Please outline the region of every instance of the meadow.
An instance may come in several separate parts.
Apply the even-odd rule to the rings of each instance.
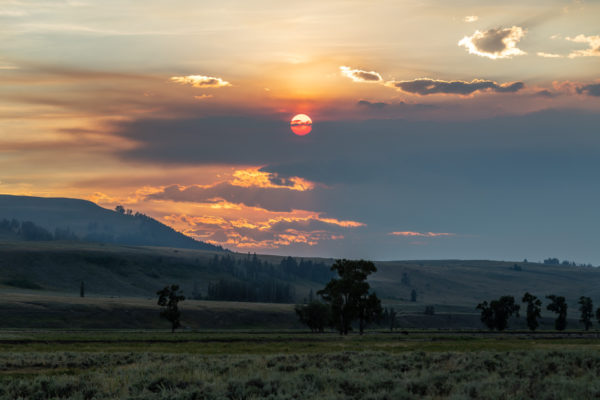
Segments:
[[[296,331],[268,332],[181,332],[174,334],[157,331],[1,331],[0,336],[0,399],[308,399],[415,399],[419,398],[484,399],[534,398],[539,399],[586,399],[600,396],[600,344],[597,333],[567,332],[559,335],[553,332],[541,332],[533,335],[525,332],[494,334],[472,331],[441,332],[413,331],[395,333],[373,332],[363,335],[307,334]]]

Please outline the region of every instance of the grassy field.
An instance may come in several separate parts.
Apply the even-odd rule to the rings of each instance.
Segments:
[[[34,331],[0,331],[0,399],[250,399],[441,399],[512,399],[516,398],[547,399],[590,399],[600,397],[600,341],[595,333],[574,332],[558,335],[554,332],[497,334],[474,332],[439,333],[426,331],[390,334],[376,333],[343,337],[333,334],[302,334],[290,332],[190,332],[173,334],[157,331],[64,331],[46,332]]]

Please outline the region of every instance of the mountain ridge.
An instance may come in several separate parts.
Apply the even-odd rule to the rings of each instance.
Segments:
[[[193,239],[144,214],[138,213],[122,213],[104,208],[88,200],[59,197],[44,197],[20,196],[0,194],[0,220],[31,222],[52,234],[59,231],[72,233],[77,239],[87,242],[102,242],[116,244],[142,246],[159,246],[185,248],[203,250],[225,251],[222,247]]]

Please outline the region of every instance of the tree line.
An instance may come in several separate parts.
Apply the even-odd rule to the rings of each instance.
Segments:
[[[302,279],[320,283],[324,283],[330,280],[333,275],[330,270],[330,266],[322,262],[315,262],[311,260],[300,259],[299,261],[292,257],[285,257],[277,264],[269,262],[265,260],[260,260],[255,253],[251,255],[249,254],[245,257],[235,257],[230,254],[218,255],[216,253],[210,261],[208,266],[213,270],[217,269],[227,273],[240,280],[258,280],[266,278],[283,280]]]
[[[78,240],[78,237],[68,228],[62,229],[57,227],[53,233],[41,227],[30,221],[21,221],[14,219],[10,220],[4,219],[0,221],[0,233],[11,234],[24,241],[42,241],[65,240]]]
[[[508,327],[509,318],[514,317],[519,317],[520,305],[516,303],[514,296],[503,296],[498,299],[490,301],[484,301],[475,307],[481,312],[480,319],[483,324],[491,330],[495,330],[502,331]],[[556,314],[554,325],[556,330],[561,331],[567,328],[567,317],[568,305],[564,296],[551,295],[545,296],[550,302],[547,304],[546,309]],[[541,318],[542,302],[539,298],[527,291],[522,297],[521,302],[526,304],[526,322],[528,327],[531,331],[535,331],[539,326],[539,319]],[[591,328],[594,314],[592,298],[585,296],[581,296],[578,301],[579,307],[580,317],[579,321],[583,324],[586,331]],[[600,307],[595,312],[596,318],[600,324]]]

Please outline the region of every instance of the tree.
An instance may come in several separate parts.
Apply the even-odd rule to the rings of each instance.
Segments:
[[[581,313],[581,316],[580,320],[584,325],[586,332],[592,326],[593,310],[593,306],[592,299],[589,297],[581,296],[578,302],[580,305],[579,309]]]
[[[496,329],[502,332],[508,325],[508,320],[512,315],[519,316],[519,312],[520,306],[516,304],[513,296],[503,296],[497,300],[493,300],[488,304],[486,300],[475,308],[481,310],[481,321],[491,330]]]
[[[83,280],[80,285],[80,296],[81,298],[85,297],[85,288]]]
[[[367,325],[372,322],[377,321],[381,318],[382,312],[381,302],[374,292],[371,294],[365,294],[360,297],[358,307],[359,333],[362,335]]]
[[[397,327],[397,313],[394,308],[390,308],[388,312],[388,323],[391,331],[393,332],[393,329]]]
[[[488,329],[493,330],[495,327],[493,311],[491,307],[488,303],[487,301],[482,301],[484,302],[477,304],[476,309],[481,311],[480,319],[482,323],[488,327]]]
[[[125,213],[125,209],[122,205],[118,205],[115,207],[115,211],[121,214],[124,214]]]
[[[347,335],[351,329],[353,320],[359,319],[359,327],[362,335],[363,330],[367,323],[381,313],[381,303],[375,294],[369,294],[370,285],[366,281],[368,276],[377,270],[373,262],[362,260],[345,260],[338,260],[332,265],[331,270],[337,272],[339,279],[334,278],[329,281],[324,289],[317,292],[331,307],[333,324],[340,334]]]
[[[566,318],[567,314],[567,306],[565,298],[562,296],[550,295],[545,297],[552,301],[547,307],[547,310],[551,311],[557,314],[557,317],[555,321],[555,329],[561,331],[565,329],[567,324]]]
[[[417,300],[417,291],[414,289],[412,289],[411,294],[411,302],[416,302]]]
[[[157,292],[158,298],[158,305],[166,308],[160,312],[160,317],[167,319],[171,323],[172,331],[173,332],[180,327],[180,316],[181,314],[178,308],[178,303],[185,300],[185,296],[180,291],[178,285],[172,284],[174,285],[168,286]]]
[[[316,300],[315,300],[305,305],[295,305],[295,311],[299,318],[300,322],[308,326],[312,332],[324,332],[325,327],[330,323],[331,317],[331,310],[329,305]]]
[[[600,306],[596,311],[596,318],[599,324],[600,324]]]
[[[433,305],[429,305],[425,307],[424,315],[429,315],[431,316],[435,315],[435,309]]]
[[[527,312],[526,316],[528,328],[532,331],[535,331],[539,325],[538,320],[541,316],[541,301],[537,297],[533,295],[528,292],[526,292],[522,299],[522,303],[527,303]]]

